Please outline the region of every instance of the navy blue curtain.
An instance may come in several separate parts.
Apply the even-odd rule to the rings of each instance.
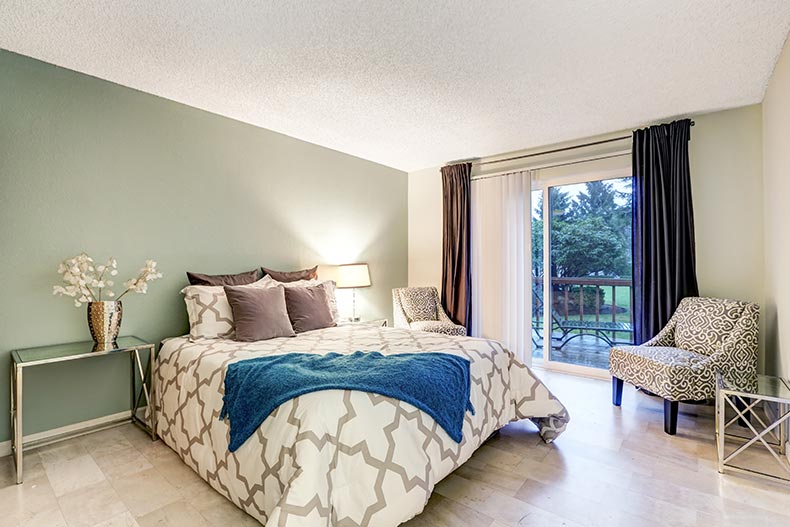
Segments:
[[[640,344],[652,338],[669,320],[681,299],[687,296],[699,296],[696,276],[694,228],[688,145],[690,135],[691,121],[686,119],[633,131],[632,157],[634,185],[633,204],[633,256],[634,276],[633,299],[636,343]]]

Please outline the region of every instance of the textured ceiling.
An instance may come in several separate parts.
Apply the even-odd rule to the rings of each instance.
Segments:
[[[790,25],[790,0],[741,0],[473,1],[383,0],[333,1],[313,0],[217,2],[213,0],[172,1],[0,0],[0,47],[407,171],[441,164],[450,160],[500,153],[637,126],[651,121],[760,102]]]

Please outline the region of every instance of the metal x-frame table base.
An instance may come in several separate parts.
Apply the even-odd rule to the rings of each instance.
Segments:
[[[155,346],[147,348],[149,352],[148,369],[144,368],[140,353],[141,349],[129,350],[131,366],[131,383],[130,396],[131,416],[127,418],[122,418],[95,426],[46,438],[25,443],[23,439],[23,368],[45,363],[46,361],[36,363],[22,364],[14,362],[11,369],[10,381],[11,391],[10,409],[11,417],[11,452],[16,472],[16,483],[20,485],[23,481],[23,452],[30,450],[131,422],[138,426],[151,436],[152,441],[156,441],[156,416],[154,410],[152,384],[156,359]],[[143,399],[145,399],[148,422],[138,416],[138,410]],[[137,385],[136,374],[140,375],[141,382],[140,391],[136,393]]]
[[[718,473],[731,472],[745,474],[775,481],[790,482],[790,462],[786,457],[787,431],[790,426],[790,404],[782,400],[752,395],[748,396],[720,389],[717,394],[716,435],[718,454]],[[731,464],[732,460],[759,441],[768,450],[782,470],[782,476],[770,474]],[[755,410],[756,406],[763,401],[775,402],[777,406],[777,416],[772,420],[764,421]],[[727,433],[726,429],[736,422],[747,428],[752,434],[751,439]],[[725,442],[728,439],[745,442],[735,450],[725,456]],[[735,412],[735,416],[727,421],[725,411],[729,405]],[[766,438],[770,433],[777,442],[767,442]],[[759,431],[752,423],[752,419],[757,421],[761,427]]]

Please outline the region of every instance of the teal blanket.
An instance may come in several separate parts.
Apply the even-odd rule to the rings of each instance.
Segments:
[[[225,388],[220,419],[228,418],[230,423],[230,451],[236,451],[276,408],[289,400],[311,392],[336,389],[370,392],[407,402],[431,416],[448,434],[454,441],[461,443],[464,417],[468,409],[474,416],[474,409],[470,400],[470,361],[462,357],[441,353],[415,353],[384,355],[378,352],[358,351],[349,355],[330,353],[323,355],[296,353],[263,357],[235,362],[228,366],[224,382]]]

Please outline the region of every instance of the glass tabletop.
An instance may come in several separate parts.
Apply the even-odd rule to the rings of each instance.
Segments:
[[[91,341],[87,341],[70,343],[13,350],[12,355],[14,361],[20,364],[44,361],[50,361],[67,360],[82,355],[89,355],[106,354],[129,351],[133,349],[137,349],[151,346],[151,344],[135,336],[126,336],[117,338],[116,347],[110,350],[94,351],[95,342]]]
[[[736,391],[757,396],[770,397],[780,399],[790,400],[790,380],[768,375],[757,375],[757,383],[749,386],[739,386],[735,383],[723,377],[719,376],[722,388],[727,390]]]

